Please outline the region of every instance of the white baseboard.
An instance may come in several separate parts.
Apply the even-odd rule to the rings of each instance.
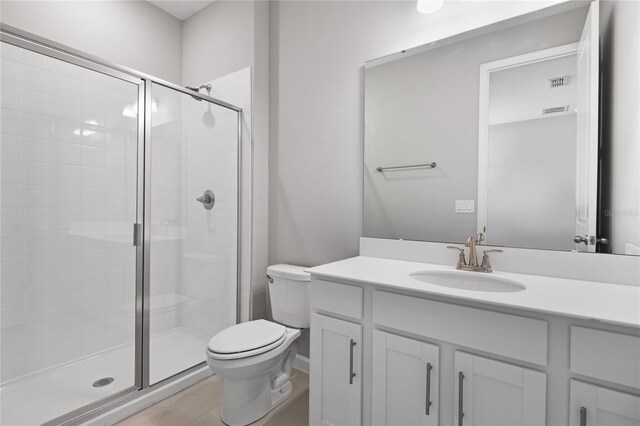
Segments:
[[[304,372],[309,373],[309,358],[302,356],[298,354],[295,359],[292,365],[294,369],[295,368],[299,370]]]

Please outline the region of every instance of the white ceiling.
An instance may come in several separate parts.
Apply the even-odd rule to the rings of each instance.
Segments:
[[[179,19],[184,20],[214,2],[216,0],[146,0],[150,3]]]
[[[489,124],[494,124],[525,120],[546,117],[542,113],[542,108],[569,106],[568,113],[575,113],[577,98],[576,76],[577,68],[576,55],[570,55],[564,57],[549,59],[513,67],[491,73],[490,77],[489,104]],[[549,88],[548,78],[568,76],[568,85],[556,88]],[[557,113],[550,116],[557,116],[563,114]]]

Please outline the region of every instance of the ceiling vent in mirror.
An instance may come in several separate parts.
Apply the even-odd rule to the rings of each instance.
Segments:
[[[549,88],[556,88],[566,86],[569,84],[569,76],[559,76],[561,77],[556,77],[548,79],[548,82]]]
[[[564,106],[545,108],[542,109],[542,113],[543,115],[559,113],[563,112],[567,112],[569,108],[569,104]]]

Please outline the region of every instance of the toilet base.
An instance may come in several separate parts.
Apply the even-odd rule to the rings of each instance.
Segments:
[[[269,377],[262,377],[244,381],[225,381],[224,385],[223,402],[221,409],[221,419],[226,425],[233,426],[247,425],[256,421],[267,415],[268,413],[288,399],[292,392],[292,383],[288,381],[278,389],[269,389]]]
[[[300,334],[300,330],[294,329],[287,329],[287,335],[284,342],[276,348],[262,354],[236,359],[220,359],[207,348],[207,362],[213,371],[223,382],[222,390],[223,396],[220,417],[225,424],[232,426],[243,426],[257,421],[286,400],[292,392],[291,375],[292,365],[297,353],[297,344],[296,340]]]
[[[272,400],[272,410],[278,406],[284,402],[288,399],[292,392],[293,387],[291,381],[289,381],[278,390],[271,390]]]

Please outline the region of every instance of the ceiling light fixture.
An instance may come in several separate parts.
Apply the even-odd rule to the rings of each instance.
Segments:
[[[437,12],[443,6],[444,0],[417,0],[417,11],[423,14],[428,14]]]

